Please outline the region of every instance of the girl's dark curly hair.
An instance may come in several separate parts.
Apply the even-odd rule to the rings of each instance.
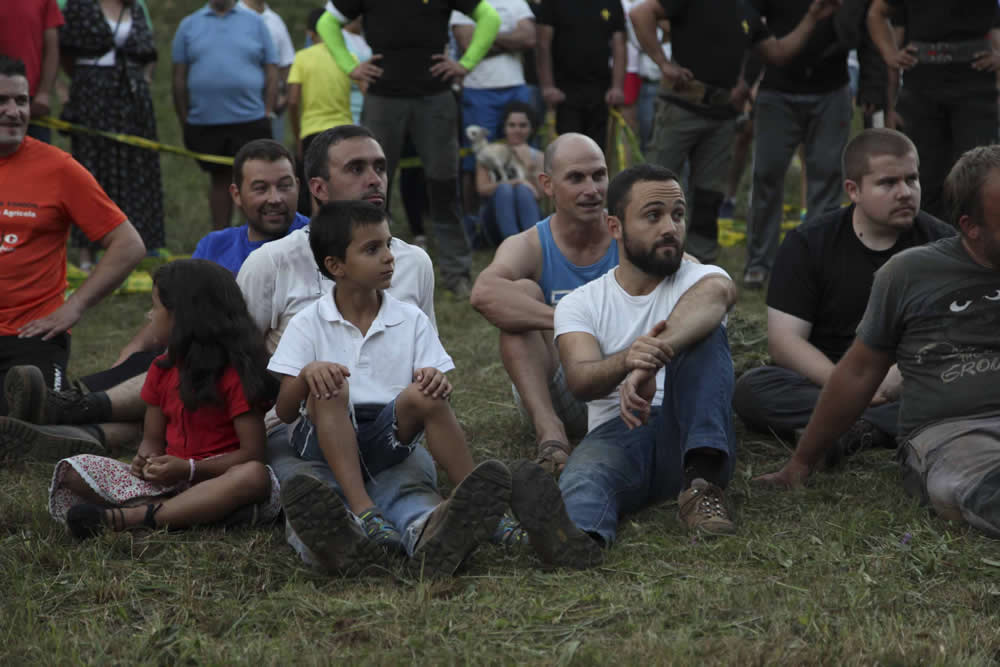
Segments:
[[[187,409],[194,410],[202,405],[223,403],[216,385],[228,366],[233,366],[239,377],[249,404],[261,410],[272,402],[277,392],[277,382],[266,370],[269,357],[262,334],[249,314],[243,295],[232,274],[220,265],[207,260],[191,259],[170,262],[156,271],[153,281],[161,303],[173,315],[173,326],[168,340],[166,357],[156,363],[163,368],[179,367],[179,396]]]

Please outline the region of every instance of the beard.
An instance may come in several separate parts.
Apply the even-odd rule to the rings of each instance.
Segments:
[[[630,242],[623,229],[623,239],[625,254],[629,262],[645,273],[661,278],[666,278],[676,273],[680,266],[683,258],[684,245],[683,241],[670,241],[660,240],[648,248],[642,248]],[[658,250],[666,246],[673,247],[676,252],[671,256],[663,257],[658,254]]]

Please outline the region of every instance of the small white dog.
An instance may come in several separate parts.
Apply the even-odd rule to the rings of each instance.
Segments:
[[[478,164],[485,166],[492,174],[495,181],[500,182],[526,179],[528,170],[514,151],[504,143],[489,143],[487,139],[488,131],[479,125],[471,125],[466,128],[466,135],[470,142]]]

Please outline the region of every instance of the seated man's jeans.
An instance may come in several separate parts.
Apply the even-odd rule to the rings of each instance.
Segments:
[[[711,334],[675,358],[665,369],[663,405],[653,408],[647,424],[629,431],[619,415],[592,430],[574,450],[560,479],[559,484],[569,517],[580,530],[598,535],[608,544],[614,541],[620,515],[638,510],[649,504],[678,496],[684,485],[684,459],[687,452],[696,449],[714,449],[724,456],[723,480],[731,477],[735,461],[735,437],[733,432],[731,406],[734,370],[724,327],[720,326]]]
[[[398,528],[403,536],[403,544],[408,554],[412,556],[413,550],[428,515],[442,501],[437,491],[437,472],[432,458],[423,446],[418,445],[404,461],[379,473],[366,483],[366,490],[374,502],[382,511],[386,519]],[[299,458],[289,444],[290,429],[285,423],[273,428],[268,435],[268,454],[269,462],[280,483],[284,484],[298,473],[311,475],[327,483],[343,497],[332,471],[324,460],[316,461],[306,461]],[[288,542],[308,564],[315,564],[315,559],[290,528],[286,526]]]

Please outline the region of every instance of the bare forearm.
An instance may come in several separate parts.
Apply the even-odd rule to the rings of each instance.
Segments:
[[[536,68],[540,87],[552,87],[555,85],[553,71],[551,44],[551,40],[540,39],[536,46]]]
[[[470,298],[473,306],[486,319],[500,330],[511,333],[519,333],[538,330],[551,330],[554,326],[554,308],[518,288],[515,282],[501,278],[480,276]]]
[[[186,123],[189,105],[188,102],[188,91],[186,81],[186,70],[179,70],[176,64],[172,84],[173,101],[176,113],[179,120],[182,125]]]
[[[86,309],[98,302],[119,286],[144,256],[145,250],[142,240],[128,221],[122,225],[128,225],[127,229],[122,229],[119,238],[107,246],[105,254],[96,265],[90,275],[70,297],[67,301]]]
[[[492,47],[498,51],[514,52],[533,48],[536,42],[534,28],[524,29],[518,27],[513,30],[508,32],[498,33]]]
[[[773,48],[764,50],[765,61],[778,65],[783,65],[794,59],[804,46],[816,25],[816,20],[808,13],[792,32],[777,40]]]
[[[277,66],[273,65],[267,65],[265,70],[266,72],[266,84],[264,97],[265,109],[268,117],[275,111],[276,107],[278,84]]]
[[[251,453],[248,449],[242,447],[234,451],[210,458],[195,461],[195,470],[194,481],[202,481],[220,476],[233,466],[250,461],[263,459]]]
[[[41,73],[38,89],[39,92],[50,93],[55,83],[60,64],[60,55],[58,35],[58,29],[48,29],[44,31],[43,44],[43,55]]]
[[[580,362],[564,368],[568,386],[575,397],[584,401],[596,400],[607,396],[618,387],[628,374],[629,370],[626,365],[627,349],[599,361]]]
[[[736,291],[731,281],[720,276],[711,276],[701,280],[693,286],[680,298],[666,321],[667,325],[666,329],[659,337],[670,345],[674,354],[678,354],[691,345],[703,339],[718,327],[736,300]]]
[[[891,62],[897,47],[887,8],[881,0],[876,0],[870,7],[866,20],[870,37],[886,63]]]
[[[835,366],[833,362],[822,352],[807,340],[793,336],[787,336],[778,340],[771,336],[769,346],[772,359],[777,365],[795,372],[801,375],[820,387],[825,386]]]
[[[301,137],[301,109],[298,102],[293,103],[289,101],[288,108],[288,115],[290,122],[293,137],[297,142]],[[300,184],[300,187],[306,187],[306,184]]]
[[[301,404],[308,396],[309,391],[305,380],[299,376],[290,380],[286,379],[282,382],[280,391],[275,404],[276,415],[285,423],[291,423],[298,418]]]
[[[657,34],[657,23],[658,17],[656,11],[657,6],[647,1],[631,9],[630,16],[635,34],[641,48],[661,69],[666,66],[668,62]]]
[[[620,89],[624,87],[624,83],[626,72],[627,58],[624,33],[619,32],[614,34],[612,41],[612,88]]]

